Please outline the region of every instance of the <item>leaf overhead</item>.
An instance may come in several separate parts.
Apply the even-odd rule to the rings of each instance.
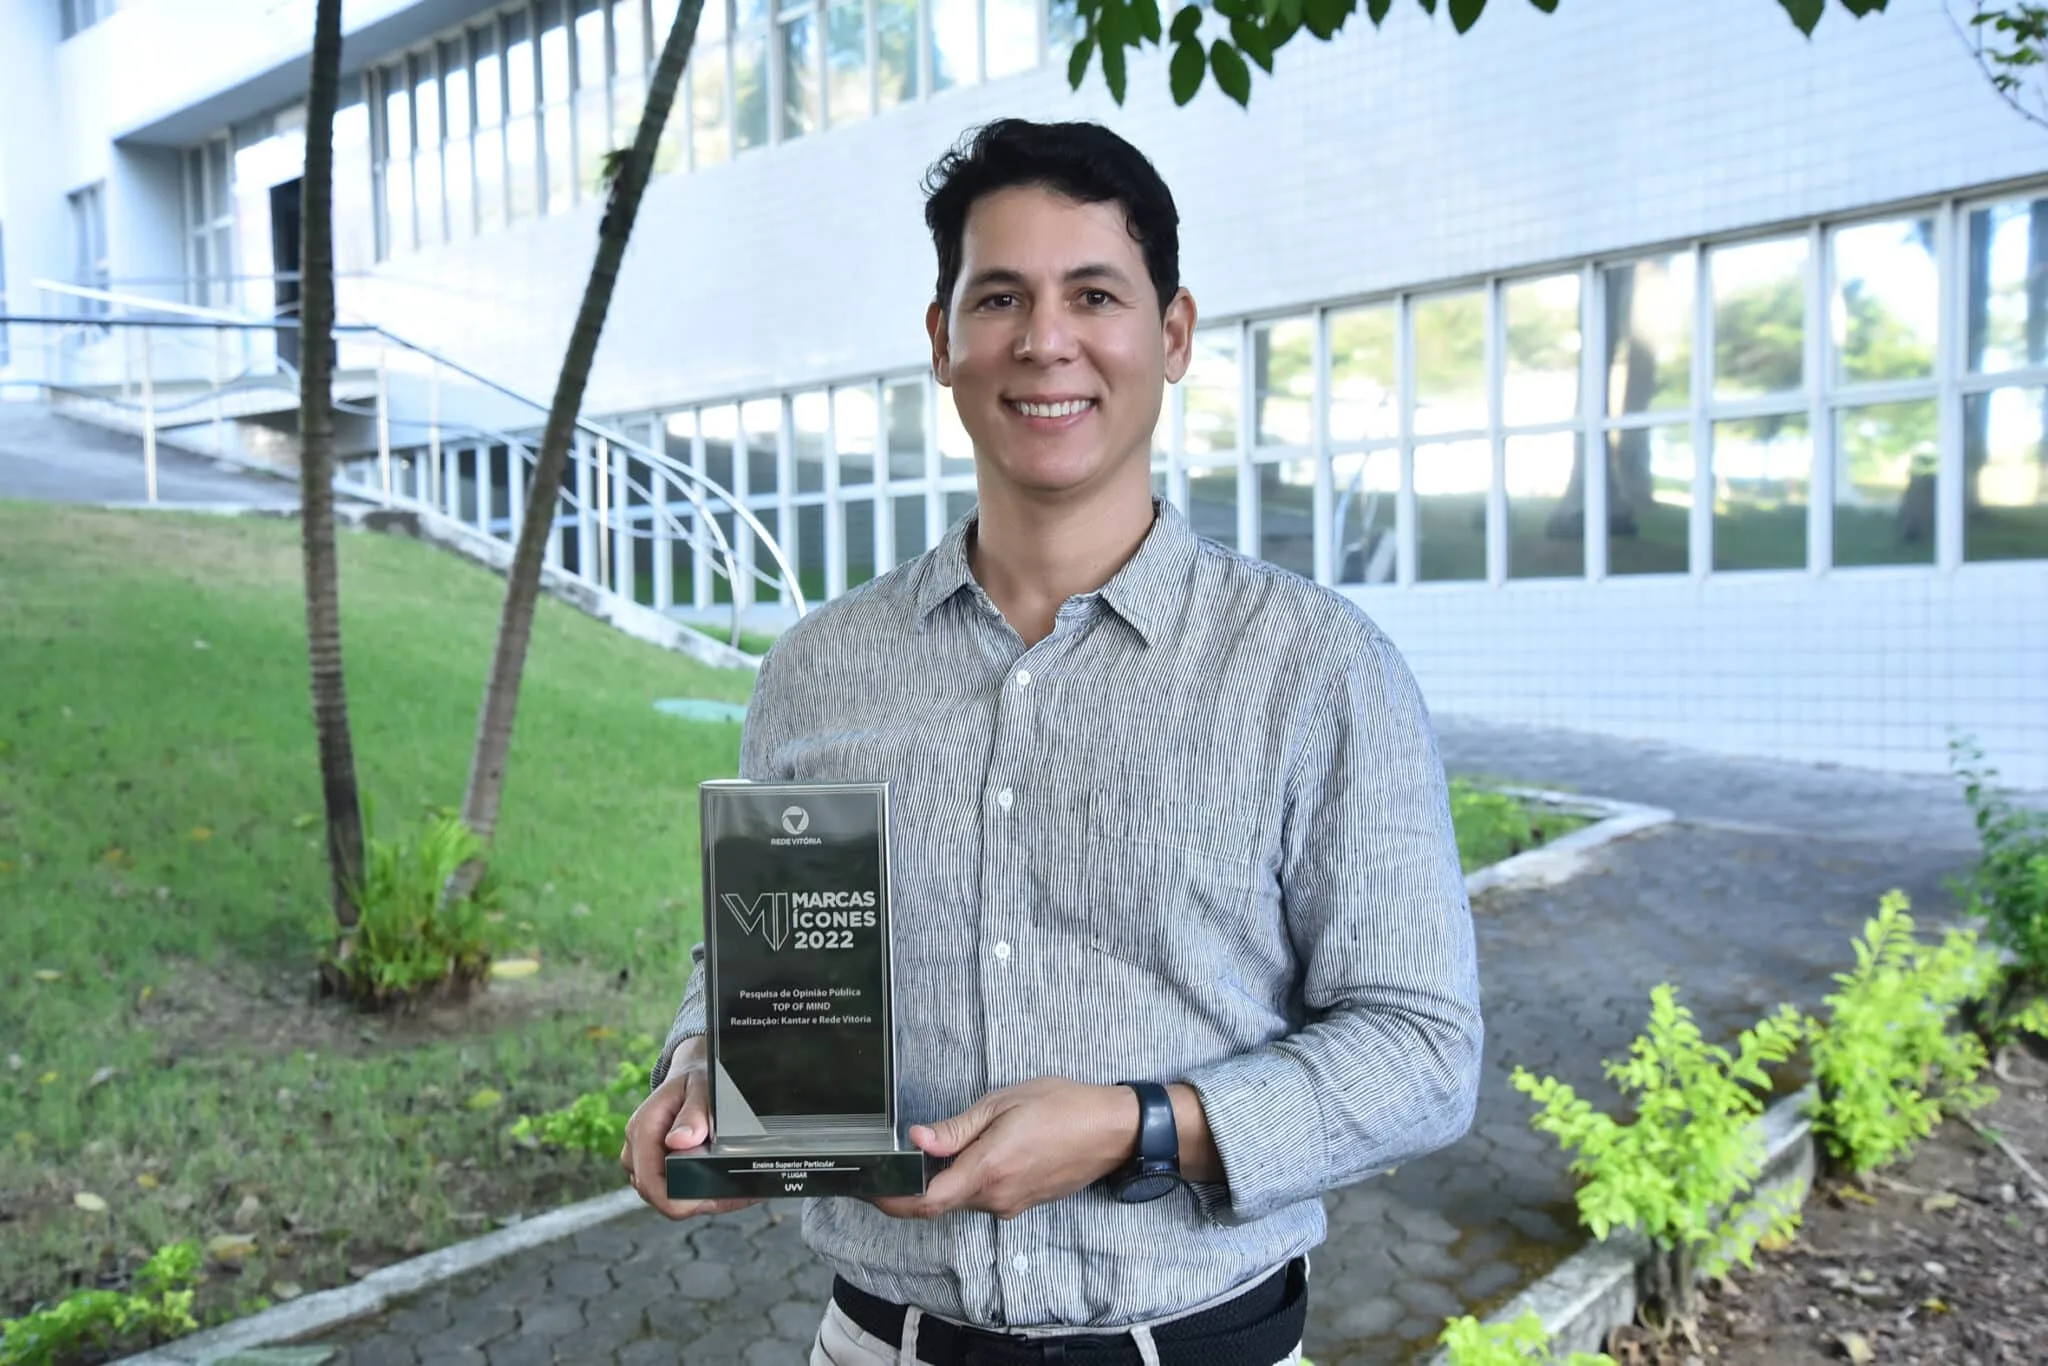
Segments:
[[[1177,105],[1184,105],[1194,98],[1199,89],[1207,68],[1207,55],[1198,42],[1190,39],[1176,45],[1170,64],[1170,80],[1172,97]]]

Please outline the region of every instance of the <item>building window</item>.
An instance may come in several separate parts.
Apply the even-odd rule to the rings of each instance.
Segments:
[[[95,26],[113,14],[117,7],[116,0],[61,0],[61,38],[69,39]]]
[[[111,280],[107,249],[105,182],[99,181],[67,195],[74,243],[74,261],[73,282],[83,287],[105,291],[110,288]],[[105,301],[80,300],[80,313],[85,316],[103,316],[110,311]]]

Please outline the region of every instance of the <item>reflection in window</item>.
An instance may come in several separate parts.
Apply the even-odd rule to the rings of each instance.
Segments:
[[[1919,378],[1933,374],[1939,311],[1938,273],[1933,253],[1934,224],[1931,218],[1857,226],[1837,231],[1832,237],[1834,288],[1832,327],[1838,382],[1873,381]]]
[[[878,108],[884,110],[919,98],[917,47],[918,0],[873,0],[877,55],[877,88]]]
[[[1712,249],[1708,257],[1713,296],[1715,397],[1724,398],[1783,393],[1801,388],[1803,377],[1805,273],[1808,244],[1803,236]]]
[[[873,498],[848,498],[841,506],[842,543],[845,557],[845,583],[848,590],[875,578],[877,571],[875,548],[876,517]]]
[[[1489,424],[1485,379],[1485,310],[1483,293],[1475,290],[1416,301],[1412,311],[1416,407],[1414,431],[1423,435],[1482,430]]]
[[[1968,223],[1966,354],[1971,371],[1988,374],[2048,363],[2048,198],[1999,204],[1972,211]]]
[[[1604,273],[1607,349],[1607,413],[1615,416],[1683,408],[1689,400],[1694,331],[1695,280],[1694,257],[1688,252],[1607,268]]]
[[[885,386],[884,395],[887,425],[888,457],[888,474],[891,481],[922,480],[926,477],[926,457],[924,384],[921,379],[892,381]]]
[[[865,6],[861,0],[830,0],[825,9],[827,102],[826,116],[832,125],[841,125],[865,118],[870,114],[871,95],[869,86]]]
[[[1934,557],[1937,424],[1935,401],[1925,400],[1841,410],[1837,415],[1832,563],[1841,566],[1932,562]]]
[[[988,78],[994,79],[1019,73],[1037,65],[1039,44],[1037,0],[983,0],[987,26],[986,65]]]
[[[1503,392],[1503,422],[1511,426],[1567,421],[1578,413],[1580,381],[1579,276],[1568,274],[1508,284],[1503,291],[1507,356]]]
[[[733,146],[735,154],[765,145],[769,139],[768,114],[768,94],[765,33],[735,38],[731,44],[732,64],[734,132]]]
[[[1417,515],[1417,575],[1423,581],[1484,579],[1486,575],[1486,507],[1491,468],[1491,444],[1483,439],[1418,445],[1413,456]]]
[[[1228,463],[1204,463],[1187,468],[1187,521],[1197,534],[1233,549],[1238,548],[1238,470],[1234,460]]]
[[[979,79],[980,27],[977,0],[928,0],[930,23],[932,89],[935,94],[957,86],[975,84]]]
[[[1314,578],[1314,502],[1315,462],[1308,460],[1255,464],[1259,504],[1259,555],[1265,560],[1307,578]]]
[[[826,598],[826,561],[825,508],[821,503],[800,506],[795,511],[797,537],[794,558],[798,584],[807,604],[816,604]],[[784,547],[785,555],[791,555],[790,548]]]
[[[1799,569],[1807,564],[1807,508],[1812,448],[1804,415],[1717,422],[1714,426],[1710,469],[1713,477],[1713,566],[1714,570]]]
[[[865,386],[837,389],[833,395],[833,435],[838,454],[840,487],[845,488],[869,485],[874,482],[877,427],[875,402],[872,390]]]
[[[929,546],[926,518],[926,496],[920,493],[913,495],[898,495],[893,500],[893,524],[894,560],[897,564],[905,563],[924,553]]]
[[[1582,435],[1570,431],[1545,434],[1509,436],[1505,444],[1505,483],[1509,523],[1507,574],[1511,578],[1580,577],[1584,574]]]
[[[1255,444],[1262,446],[1309,446],[1314,434],[1314,385],[1313,324],[1307,317],[1255,324],[1251,333],[1255,398]]]
[[[825,487],[826,440],[830,403],[825,391],[809,391],[795,394],[791,400],[792,448],[796,492],[800,494],[822,492]]]
[[[1332,458],[1332,563],[1336,582],[1343,584],[1392,583],[1396,574],[1396,507],[1399,488],[1399,458],[1397,450],[1384,449],[1366,453],[1340,454]]]
[[[792,17],[786,17],[779,23],[780,39],[779,57],[783,76],[783,135],[789,139],[819,131],[824,121],[818,73],[819,50],[816,12],[808,6]]]
[[[1394,306],[1378,305],[1329,314],[1330,413],[1330,440],[1337,442],[1389,439],[1398,434],[1396,359],[1397,332]]]
[[[1964,483],[1965,491],[1964,559],[1974,561],[2048,557],[2048,389],[2008,387],[1965,399]]]
[[[1241,388],[1239,361],[1239,334],[1235,326],[1195,332],[1189,369],[1184,378],[1184,452],[1191,458],[1236,451]]]
[[[1668,425],[1609,433],[1607,438],[1608,474],[1608,573],[1618,575],[1644,573],[1683,573],[1689,570],[1690,510],[1694,501],[1695,456],[1688,426]]]

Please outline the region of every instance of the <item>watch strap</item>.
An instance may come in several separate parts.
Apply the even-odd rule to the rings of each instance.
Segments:
[[[1162,1165],[1178,1172],[1179,1142],[1171,1099],[1164,1085],[1149,1081],[1126,1081],[1119,1084],[1130,1087],[1137,1096],[1140,1107],[1140,1123],[1136,1154],[1136,1166],[1154,1169]]]

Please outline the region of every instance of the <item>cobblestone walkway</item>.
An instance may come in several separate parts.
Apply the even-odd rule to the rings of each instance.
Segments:
[[[1330,1198],[1331,1238],[1314,1258],[1308,1349],[1319,1365],[1405,1363],[1433,1339],[1446,1315],[1490,1309],[1576,1247],[1564,1157],[1526,1124],[1531,1107],[1507,1082],[1517,1063],[1601,1095],[1600,1059],[1618,1053],[1640,1028],[1651,986],[1672,979],[1710,1034],[1736,1031],[1783,1000],[1815,1003],[1884,890],[1903,887],[1924,915],[1951,909],[1942,881],[1968,865],[1970,830],[1952,785],[1716,758],[1576,736],[1443,722],[1449,766],[1671,806],[1681,822],[1608,847],[1589,870],[1560,887],[1488,894],[1475,907],[1488,1033],[1487,1070],[1473,1133],[1452,1149]],[[335,1366],[536,1366],[547,1364],[801,1363],[831,1279],[798,1240],[794,1207],[772,1206],[681,1228],[640,1213],[429,1292],[377,1319],[355,1323],[318,1339],[341,1346]]]

